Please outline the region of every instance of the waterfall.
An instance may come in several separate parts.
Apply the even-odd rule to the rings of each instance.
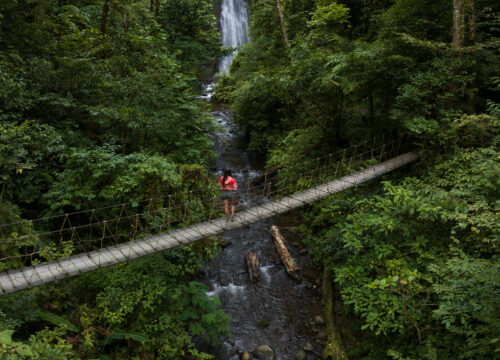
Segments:
[[[248,30],[248,14],[245,0],[222,0],[221,7],[221,14],[220,18],[221,32],[223,44],[228,47],[232,47],[239,48],[249,41]],[[219,72],[226,73],[228,70],[233,58],[237,51],[236,51],[222,59],[219,64]]]

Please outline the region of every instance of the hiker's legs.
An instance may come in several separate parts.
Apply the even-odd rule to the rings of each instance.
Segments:
[[[229,204],[229,200],[225,199],[224,202],[224,209],[226,218],[230,217],[229,216],[229,207],[228,209]]]
[[[231,214],[232,218],[234,218],[235,210],[234,198],[231,203]]]

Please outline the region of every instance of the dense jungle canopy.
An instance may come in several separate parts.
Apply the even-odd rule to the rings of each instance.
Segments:
[[[388,138],[401,136],[422,154],[417,164],[360,187],[335,195],[303,209],[304,223],[299,229],[316,264],[328,274],[343,306],[342,317],[350,319],[341,330],[345,355],[352,359],[492,359],[500,357],[500,142],[500,4],[493,0],[253,0],[249,2],[251,42],[244,46],[233,61],[229,74],[218,76],[215,99],[232,107],[235,121],[246,131],[249,149],[261,155],[269,168],[327,154],[382,134]],[[30,219],[132,201],[137,212],[143,206],[139,200],[196,190],[211,191],[209,170],[214,158],[211,136],[217,128],[200,96],[201,84],[212,78],[219,59],[230,52],[221,45],[217,18],[218,0],[0,0],[0,224],[16,223],[17,228],[0,228],[0,237],[14,239],[21,233],[34,232]],[[206,286],[193,280],[204,260],[216,256],[217,244],[212,238],[127,263],[0,298],[0,359],[211,359],[196,347],[196,338],[215,345],[228,331],[229,318],[220,308],[218,298],[206,296]],[[2,246],[1,253],[14,256],[31,244],[22,240]],[[63,257],[46,244],[45,260]],[[325,354],[340,359],[338,351],[326,348]]]

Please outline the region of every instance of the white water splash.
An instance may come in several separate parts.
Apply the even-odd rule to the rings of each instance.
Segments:
[[[259,268],[265,282],[268,283],[271,281],[272,276],[270,273],[271,268],[275,267],[273,265],[269,265],[267,266],[263,266]]]
[[[213,89],[215,85],[215,83],[211,83],[203,85],[203,89],[202,94],[197,97],[208,102],[210,102],[212,97],[214,93]]]
[[[228,292],[232,295],[235,295],[243,293],[245,287],[243,286],[239,286],[232,283],[230,283],[226,286],[222,286],[218,284],[214,284],[214,290],[204,293],[208,296],[219,296],[221,293]]]

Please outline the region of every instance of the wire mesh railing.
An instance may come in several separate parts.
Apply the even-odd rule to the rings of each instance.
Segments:
[[[212,188],[119,204],[99,208],[30,220],[23,222],[0,224],[1,234],[10,234],[0,238],[0,271],[5,271],[32,266],[68,257],[77,254],[93,252],[111,246],[115,246],[156,234],[164,233],[190,225],[213,220],[223,215],[222,206],[218,193]],[[241,211],[250,204],[254,207],[287,197],[290,202],[294,194],[302,193],[309,188],[321,192],[321,185],[357,172],[362,169],[395,157],[410,150],[410,144],[401,138],[388,141],[382,136],[341,151],[316,158],[293,161],[263,173],[248,183],[248,187],[238,195],[248,200],[237,205],[237,211]]]

